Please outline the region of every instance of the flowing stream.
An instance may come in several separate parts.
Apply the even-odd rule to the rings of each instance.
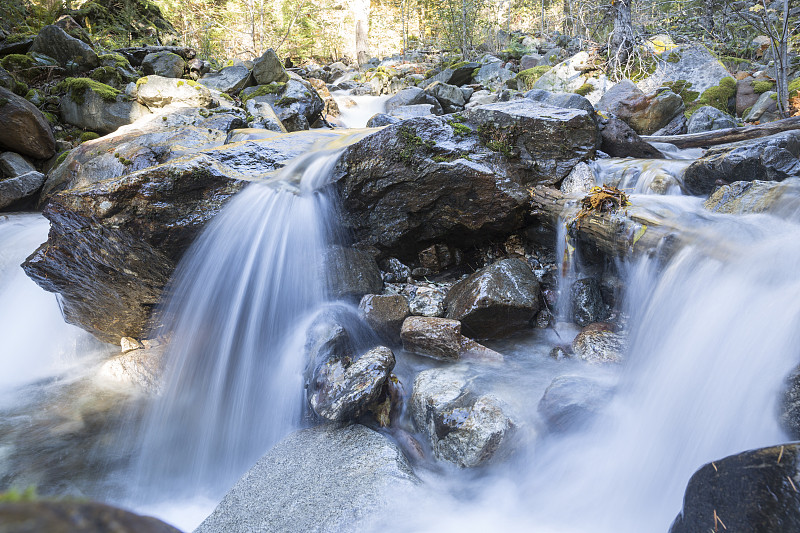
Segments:
[[[770,213],[732,216],[709,213],[699,199],[681,195],[680,173],[689,162],[676,159],[642,163],[607,159],[596,164],[597,179],[633,189],[631,209],[646,209],[687,230],[683,247],[663,264],[651,257],[615,265],[625,283],[624,305],[630,346],[623,364],[602,367],[548,357],[548,349],[576,331],[566,325],[489,344],[506,356],[503,363],[470,362],[480,386],[506,400],[521,431],[517,450],[506,462],[469,472],[437,463],[417,465],[425,485],[380,525],[380,531],[506,531],[622,533],[665,532],[680,509],[686,481],[701,464],[730,454],[788,440],[776,423],[777,400],[784,376],[800,361],[800,278],[795,274],[800,260],[800,210],[797,199],[800,180],[787,180],[785,197]],[[271,180],[249,185],[215,218],[183,259],[168,290],[166,329],[172,331],[164,391],[142,419],[124,434],[136,449],[136,461],[121,474],[130,490],[128,496],[107,498],[162,517],[188,530],[197,525],[248,467],[283,436],[302,426],[305,329],[327,305],[322,259],[328,244],[339,241],[336,201],[326,186],[340,149],[328,146],[295,160]],[[19,398],[66,379],[72,368],[91,368],[108,350],[87,340],[87,334],[63,323],[55,298],[27,280],[18,265],[46,238],[47,223],[39,214],[0,216],[0,332],[3,370],[0,383],[0,479],[9,479],[19,429],[28,421]],[[555,376],[592,376],[614,392],[592,424],[568,433],[548,434],[536,410],[540,397]],[[416,372],[435,363],[398,350],[396,371],[409,391]],[[556,256],[569,258],[562,282],[567,285],[582,274],[580,260],[563,245]]]

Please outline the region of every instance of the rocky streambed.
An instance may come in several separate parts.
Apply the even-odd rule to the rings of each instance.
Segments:
[[[4,89],[0,114],[18,122],[27,145],[7,144],[0,192],[9,210],[40,207],[50,229],[2,264],[1,290],[17,264],[42,288],[57,295],[63,319],[95,337],[61,350],[67,357],[96,352],[75,375],[56,369],[8,386],[0,424],[1,487],[36,486],[43,496],[86,496],[159,516],[197,531],[485,530],[622,531],[698,531],[723,525],[736,531],[789,528],[797,521],[795,445],[781,443],[797,436],[796,283],[800,134],[796,128],[686,156],[646,142],[639,135],[682,133],[684,100],[672,91],[590,77],[591,97],[559,91],[586,58],[575,56],[554,67],[532,91],[518,65],[491,60],[451,66],[427,78],[410,66],[357,73],[343,64],[288,72],[271,50],[256,61],[208,73],[178,49],[124,55],[149,73],[105,98],[102,88],[73,80],[60,110],[63,121],[107,135],[87,140],[57,159],[51,131],[30,102]],[[335,129],[338,106],[353,105],[366,92],[390,97],[366,130]],[[633,190],[630,205],[577,214],[578,204],[603,183]],[[0,504],[1,520],[19,524],[33,513],[49,520],[70,502]],[[40,218],[9,213],[0,223],[4,243]],[[79,47],[56,25],[37,37],[40,52],[53,40]],[[168,531],[163,523],[126,515],[136,531]],[[113,521],[115,511],[81,504],[79,512]],[[696,86],[714,87],[725,74],[708,68]],[[87,44],[85,69],[100,69],[100,58]],[[201,511],[181,518],[180,508],[200,499]],[[685,60],[708,61],[700,52],[687,51]],[[715,128],[713,117],[689,129]]]

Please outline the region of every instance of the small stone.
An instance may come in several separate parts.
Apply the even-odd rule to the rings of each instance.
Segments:
[[[143,344],[136,339],[131,337],[122,337],[120,341],[120,345],[122,353],[126,353],[130,351],[139,349],[143,348]]]
[[[627,346],[626,337],[613,331],[613,325],[602,323],[592,323],[582,329],[573,341],[572,346],[573,351],[580,359],[592,363],[618,363],[622,362]]]

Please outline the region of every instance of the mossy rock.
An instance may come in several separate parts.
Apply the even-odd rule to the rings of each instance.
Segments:
[[[775,88],[775,82],[767,80],[761,81],[756,81],[752,83],[754,93],[758,94],[762,94]]]
[[[690,108],[686,110],[686,116],[689,117],[698,109],[703,106],[708,105],[726,113],[731,113],[729,102],[736,96],[736,81],[730,77],[726,77],[721,80],[719,85],[711,87],[705,90],[697,101],[692,104]]]
[[[17,73],[36,67],[36,63],[34,59],[28,55],[24,54],[11,54],[0,59],[0,64],[6,71]]]
[[[93,35],[97,40],[111,48],[123,45],[165,44],[162,36],[177,34],[176,30],[164,17],[156,4],[147,0],[90,0],[77,9],[67,11],[80,25],[92,29]]]
[[[111,66],[123,69],[132,69],[132,68],[129,62],[122,54],[116,53],[100,54],[98,58],[103,66]]]
[[[96,139],[100,137],[100,134],[97,133],[92,131],[88,131],[81,134],[80,139],[81,142],[84,142]]]
[[[675,80],[677,81],[667,82],[663,84],[665,88],[667,88],[682,98],[684,105],[688,107],[692,103],[700,96],[700,92],[691,90],[692,83],[685,80]]]
[[[123,76],[115,67],[109,66],[104,66],[96,69],[91,72],[89,77],[94,80],[105,84],[121,86],[125,83]]]
[[[521,71],[518,73],[516,78],[521,87],[519,88],[531,89],[536,82],[553,67],[546,65],[542,65]]]
[[[584,83],[584,84],[572,92],[574,92],[574,93],[585,97],[593,91],[595,90],[595,88],[592,84],[586,83]]]
[[[273,95],[278,94],[284,90],[286,83],[280,82],[276,82],[271,84],[263,85],[259,86],[256,90],[246,95],[242,95],[242,104],[246,103],[250,99],[261,96]]]
[[[90,78],[74,78],[70,77],[65,79],[56,86],[56,90],[68,94],[71,99],[79,105],[83,105],[85,92],[88,89],[96,93],[106,102],[115,102],[118,96],[122,92],[112,87]]]
[[[792,98],[800,95],[800,77],[799,77],[791,81],[790,81],[788,85],[789,97]]]

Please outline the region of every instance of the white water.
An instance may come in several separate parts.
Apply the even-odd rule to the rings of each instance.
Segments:
[[[510,401],[527,438],[515,458],[476,473],[446,468],[418,469],[428,488],[381,527],[390,531],[508,531],[620,533],[665,532],[680,508],[683,491],[690,475],[705,462],[755,447],[785,442],[774,415],[782,379],[800,360],[800,278],[795,274],[800,263],[800,218],[796,198],[776,208],[780,215],[725,216],[706,213],[696,198],[634,194],[633,203],[680,221],[693,240],[665,266],[648,259],[620,266],[628,281],[626,305],[630,317],[631,349],[623,366],[599,369],[576,361],[556,362],[547,358],[547,346],[560,342],[549,333],[530,342],[524,339],[497,344],[508,357],[503,365],[475,365],[485,385]],[[336,154],[316,154],[292,164],[278,182],[250,185],[209,227],[180,268],[167,315],[176,317],[166,398],[149,417],[149,427],[138,468],[136,507],[190,529],[209,513],[226,489],[272,444],[301,423],[304,328],[325,300],[319,264],[329,227],[337,225],[325,196],[318,191]],[[86,335],[63,323],[53,296],[38,289],[16,266],[46,238],[47,222],[36,214],[0,219],[0,338],[4,339],[0,399],[12,400],[14,388],[63,371],[77,355],[75,339]],[[541,393],[555,375],[576,374],[599,376],[616,383],[616,395],[593,427],[568,435],[546,435],[535,412]],[[399,355],[398,367],[412,377],[426,362]]]
[[[342,123],[348,128],[361,128],[365,127],[369,119],[375,114],[385,112],[385,105],[390,96],[379,96],[365,95],[357,96],[349,95],[347,91],[335,91],[332,95],[338,104],[340,113],[339,118]],[[354,107],[348,104],[354,102]]]
[[[38,380],[58,375],[69,370],[79,363],[84,351],[79,349],[90,336],[82,330],[65,323],[55,295],[43,291],[25,275],[20,265],[39,245],[46,241],[49,227],[48,221],[39,214],[10,214],[0,216],[0,344],[0,407],[7,407],[16,400],[14,390]]]

